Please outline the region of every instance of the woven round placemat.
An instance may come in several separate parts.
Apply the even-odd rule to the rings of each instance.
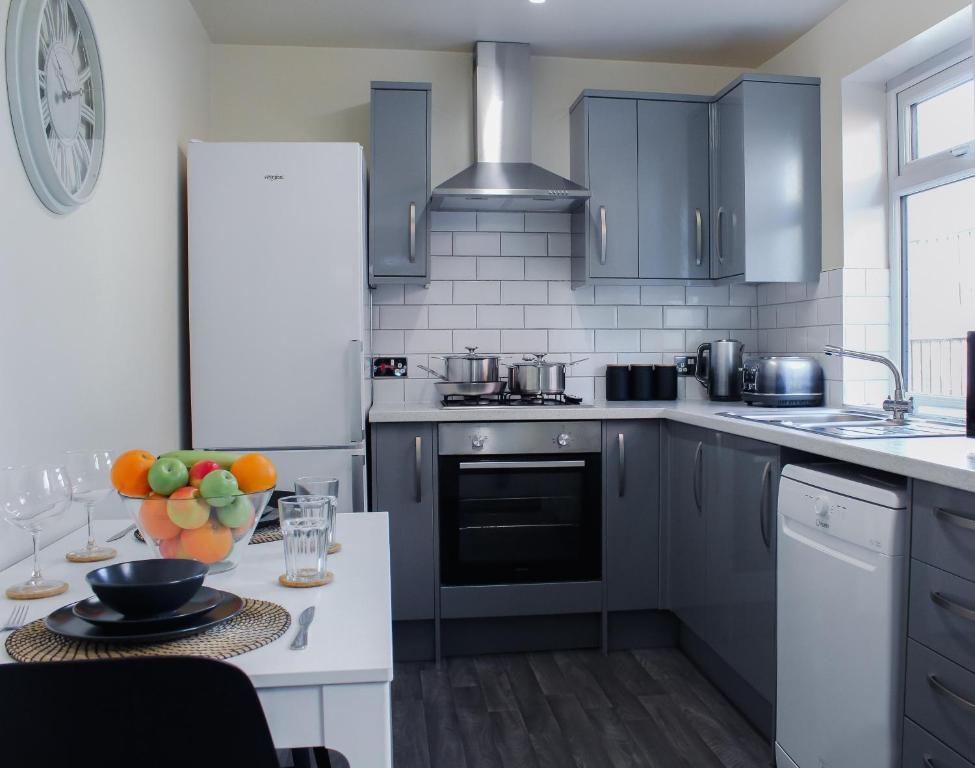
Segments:
[[[41,618],[11,633],[5,641],[5,649],[13,659],[23,662],[81,660],[155,656],[196,656],[217,659],[227,659],[267,645],[283,635],[291,624],[290,613],[280,605],[267,601],[244,598],[244,609],[233,618],[200,634],[155,644],[117,644],[74,640],[57,634],[49,630]]]
[[[283,537],[279,525],[274,525],[276,526],[264,528],[255,532],[248,544],[261,544],[282,541]],[[136,530],[133,535],[135,539],[142,543],[146,543],[140,530]]]

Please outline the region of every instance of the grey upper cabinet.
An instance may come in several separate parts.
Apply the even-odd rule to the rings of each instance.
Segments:
[[[434,443],[436,432],[432,424],[382,424],[373,426],[372,465],[373,508],[389,512],[390,560],[392,595],[392,619],[397,620],[434,619],[434,605],[437,593],[435,565],[436,561],[435,536],[434,463],[437,453]]]
[[[700,102],[641,100],[638,104],[639,278],[709,278],[709,242],[709,104]]]
[[[431,184],[430,174],[431,92],[429,83],[399,83],[373,82],[371,91],[370,132],[369,240],[370,281],[373,285],[386,282],[427,282],[429,278],[428,237],[428,208]]]
[[[637,102],[631,99],[587,98],[579,105],[582,136],[574,136],[584,145],[581,173],[591,195],[585,210],[574,222],[573,230],[584,237],[585,254],[578,254],[586,263],[577,266],[589,276],[599,278],[637,278],[639,272],[638,249],[638,174]],[[579,121],[574,120],[571,126],[576,127]]]
[[[815,79],[751,75],[741,79],[718,98],[712,107],[713,134],[712,183],[712,278],[743,276],[747,282],[797,282],[817,280],[821,269],[821,159],[820,86]]]
[[[606,555],[604,559],[608,611],[648,610],[659,608],[659,580],[658,576],[659,540],[660,425],[650,421],[606,421],[603,428],[605,471],[604,495]]]

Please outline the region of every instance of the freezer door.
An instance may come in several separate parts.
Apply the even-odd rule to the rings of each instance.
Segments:
[[[353,450],[327,450],[323,451],[309,450],[269,451],[264,453],[275,463],[278,473],[277,490],[294,492],[294,483],[297,478],[303,476],[331,477],[339,479],[339,491],[338,512],[360,512],[365,510],[366,488],[366,458],[364,448]]]
[[[365,379],[367,287],[365,276],[364,170],[361,146],[348,143],[192,143],[188,151],[189,261],[189,296],[193,446],[204,448],[341,447],[362,442],[368,385]]]

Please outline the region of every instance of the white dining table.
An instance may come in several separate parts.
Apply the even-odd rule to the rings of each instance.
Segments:
[[[324,746],[342,753],[353,766],[391,767],[391,710],[390,687],[393,676],[388,521],[386,512],[338,514],[336,529],[343,550],[327,558],[327,568],[335,575],[332,583],[321,588],[298,589],[282,587],[277,580],[284,567],[282,543],[250,544],[236,570],[206,577],[206,585],[242,596],[275,602],[290,611],[293,623],[285,635],[266,646],[226,660],[244,671],[255,686],[277,749]],[[29,621],[46,616],[58,607],[91,596],[85,574],[100,565],[149,558],[148,548],[129,534],[113,544],[119,555],[106,563],[80,564],[67,562],[63,554],[84,544],[87,532],[82,528],[43,548],[40,557],[44,576],[68,581],[69,591],[55,597],[29,601]],[[317,608],[306,650],[293,651],[288,648],[297,628],[297,615],[309,605]],[[28,578],[31,564],[28,558],[0,572],[0,589]],[[96,520],[95,531],[100,541],[125,527],[126,520]],[[4,621],[16,605],[25,603],[0,597],[0,622]],[[4,648],[0,648],[0,663],[13,662]],[[6,640],[8,633],[0,633],[0,643]],[[8,528],[7,535],[18,535]]]

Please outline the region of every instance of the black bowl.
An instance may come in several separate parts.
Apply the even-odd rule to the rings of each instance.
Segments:
[[[87,574],[86,579],[99,600],[109,607],[128,617],[144,617],[171,611],[186,603],[200,588],[208,571],[208,566],[195,560],[161,559],[150,559],[115,564],[93,570]]]

